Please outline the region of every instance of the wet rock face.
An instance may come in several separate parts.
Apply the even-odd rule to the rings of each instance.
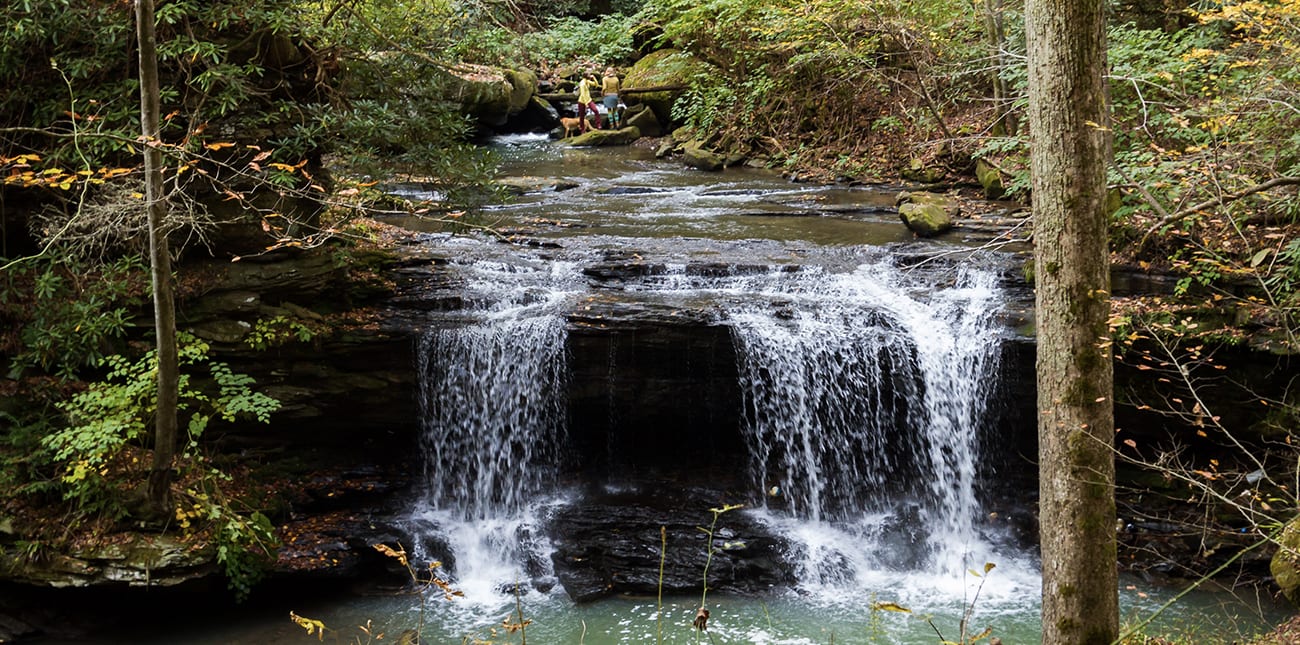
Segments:
[[[689,473],[703,481],[744,471],[744,445],[739,426],[740,404],[734,351],[728,329],[680,319],[676,311],[625,311],[623,320],[576,318],[569,336],[571,378],[570,401],[570,440],[576,463],[585,481],[625,481],[650,474],[677,475]],[[655,318],[679,318],[674,324],[656,323]]]
[[[663,556],[662,592],[682,595],[701,591],[710,538],[701,528],[709,529],[714,517],[709,508],[721,508],[728,494],[718,490],[684,489],[674,482],[661,482],[638,490],[593,492],[580,503],[560,509],[552,520],[553,561],[555,574],[571,598],[580,603],[615,594],[655,594],[660,588],[660,561]],[[741,509],[722,513],[714,529],[713,555],[708,564],[709,591],[742,594],[757,594],[790,587],[797,581],[787,554],[791,546]]]

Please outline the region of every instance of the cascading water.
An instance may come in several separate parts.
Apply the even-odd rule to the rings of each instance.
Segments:
[[[767,493],[768,506],[797,521],[838,526],[832,533],[848,530],[854,541],[871,543],[878,554],[863,566],[887,566],[963,572],[978,541],[974,525],[981,512],[975,489],[981,448],[978,441],[986,404],[995,385],[1001,335],[993,318],[1001,302],[993,274],[969,268],[958,269],[951,286],[922,286],[888,263],[876,263],[846,273],[792,277],[780,274],[745,300],[729,304],[747,418],[745,426],[756,484]],[[854,568],[843,561],[852,558],[817,544],[808,544],[807,578],[839,580]]]
[[[414,514],[417,521],[436,526],[454,560],[454,575],[466,595],[490,598],[500,587],[548,575],[544,538],[537,530],[536,510],[551,498],[565,426],[568,369],[565,353],[563,306],[572,293],[573,265],[549,262],[538,266],[478,262],[461,268],[466,275],[465,299],[480,306],[468,310],[469,321],[430,331],[422,338],[418,352],[426,486]]]
[[[466,521],[484,521],[500,515],[517,513],[553,478],[556,454],[563,429],[567,366],[564,357],[565,332],[562,318],[553,314],[525,318],[514,312],[509,315],[491,317],[478,324],[430,332],[420,342],[421,372],[427,377],[422,386],[423,440],[427,504],[453,510]]]

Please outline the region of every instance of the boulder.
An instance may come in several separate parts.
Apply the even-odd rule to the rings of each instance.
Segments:
[[[570,146],[594,146],[627,145],[642,137],[640,132],[634,125],[616,130],[592,130],[572,138],[565,140]]]
[[[895,205],[900,207],[905,204],[910,203],[936,206],[942,209],[950,219],[956,219],[961,213],[960,205],[956,200],[945,195],[922,191],[905,191],[898,194],[895,198]]]
[[[1283,594],[1293,603],[1300,605],[1300,516],[1288,522],[1278,540],[1278,547],[1270,563],[1270,571]]]
[[[556,127],[559,122],[560,115],[556,108],[549,102],[536,95],[532,95],[524,109],[510,118],[509,129],[515,131],[533,132],[546,130]]]
[[[665,158],[679,151],[679,145],[670,138],[664,138],[656,148],[654,154],[656,158],[661,159]]]
[[[626,125],[638,128],[642,136],[651,137],[658,137],[663,136],[664,130],[653,110],[643,105],[630,106],[624,116]]]
[[[525,110],[537,88],[537,77],[530,72],[518,70],[498,68],[484,65],[459,64],[447,68],[449,82],[448,89],[448,98],[460,104],[463,112],[472,116],[485,126],[504,126],[511,116]]]
[[[953,224],[952,220],[942,208],[933,204],[906,203],[899,207],[900,218],[910,230],[923,237],[932,237],[940,234],[952,228]]]
[[[961,214],[960,204],[954,199],[945,195],[922,191],[909,192],[905,191],[896,196],[895,202],[899,210],[900,217],[908,227],[919,235],[926,237],[940,234],[952,228],[954,222]]]
[[[900,175],[903,179],[919,183],[928,184],[936,183],[942,179],[944,174],[943,170],[941,169],[926,165],[922,160],[914,158],[909,161],[908,166],[900,170]]]
[[[701,490],[684,490],[677,486],[663,486],[599,496],[558,510],[553,522],[553,563],[556,576],[574,602],[587,602],[618,594],[652,595],[660,591],[671,594],[698,593],[703,583],[704,566],[708,555],[709,536],[699,527],[710,527],[712,517],[708,509],[722,506],[721,492]],[[741,509],[720,515],[714,528],[713,555],[707,572],[710,591],[748,595],[791,589],[797,581],[790,544]],[[659,572],[661,555],[663,559],[662,577]]]
[[[1002,198],[1005,193],[1005,188],[1001,178],[1001,173],[989,163],[982,159],[977,159],[975,168],[976,176],[983,189],[986,199],[995,200]]]
[[[556,192],[576,188],[579,184],[575,181],[551,177],[518,176],[520,177],[504,177],[497,180],[497,184],[501,186],[509,193],[515,195],[533,194],[547,192]]]
[[[698,142],[690,142],[683,147],[683,159],[686,166],[708,171],[716,171],[724,168],[726,159],[721,155],[703,148],[702,144]]]
[[[630,94],[629,98],[645,104],[653,111],[660,124],[672,123],[672,105],[684,92],[692,76],[698,73],[708,73],[710,66],[687,53],[674,49],[664,49],[652,53],[639,60],[625,75],[622,86],[626,89],[649,88],[675,88],[652,92]]]

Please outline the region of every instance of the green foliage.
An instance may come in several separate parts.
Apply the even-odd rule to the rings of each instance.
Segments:
[[[152,351],[134,363],[117,354],[104,359],[110,370],[104,379],[59,405],[68,418],[68,426],[43,438],[41,442],[49,462],[59,467],[64,498],[88,513],[121,517],[126,509],[109,476],[110,468],[122,466],[118,463],[128,445],[139,444],[147,438],[156,405],[156,353]],[[183,369],[206,367],[211,377],[207,382],[198,382],[187,372],[182,373],[180,381],[180,420],[187,430],[191,447],[214,418],[229,422],[245,417],[266,423],[271,413],[279,407],[278,401],[251,389],[252,378],[231,371],[225,364],[209,360],[207,343],[183,337],[178,360]]]
[[[247,597],[253,586],[264,577],[267,561],[273,552],[271,546],[277,544],[273,526],[268,518],[260,512],[254,511],[246,516],[228,512],[213,518],[222,520],[215,539],[218,563],[224,568],[229,587],[241,601]],[[221,507],[213,505],[213,514],[219,514]]]
[[[1292,301],[1300,291],[1300,239],[1291,239],[1279,252],[1266,281],[1268,287],[1288,296]],[[1252,265],[1259,266],[1267,256],[1262,254],[1268,251],[1261,251],[1252,258]]]
[[[658,0],[649,2],[639,18],[662,28],[664,44],[682,49],[711,66],[711,71],[693,77],[691,90],[676,104],[674,117],[705,132],[720,134],[723,146],[758,146],[779,157],[786,156],[792,144],[803,142],[819,146],[851,147],[870,136],[872,119],[861,119],[863,113],[902,119],[902,115],[889,113],[889,98],[900,87],[912,87],[916,81],[902,79],[905,68],[928,68],[968,55],[967,41],[977,37],[978,31],[972,31],[968,4],[945,0],[923,3],[862,2],[843,0],[792,1],[726,0]]]
[[[25,88],[23,92],[7,92],[0,96],[0,127],[19,126],[46,130],[57,138],[29,135],[16,138],[23,151],[41,151],[50,167],[92,168],[134,161],[137,151],[133,143],[139,131],[138,85],[135,78],[134,15],[129,6],[113,0],[25,0],[0,7],[0,21],[10,27],[0,33],[0,86]],[[239,112],[282,115],[278,107],[292,101],[275,55],[274,39],[300,36],[309,25],[302,21],[297,2],[282,0],[229,1],[174,0],[160,3],[157,10],[160,74],[163,80],[163,113],[172,115],[164,125],[164,136],[177,137],[199,130],[201,124]]]
[[[559,17],[548,23],[546,30],[523,35],[521,44],[524,50],[529,53],[529,60],[535,65],[548,62],[569,63],[589,61],[599,65],[621,65],[630,63],[633,55],[632,30],[638,22],[634,16],[618,14],[603,16],[599,21],[591,22],[572,17]]]
[[[216,560],[227,577],[229,588],[240,602],[246,599],[253,586],[263,578],[269,564],[274,561],[274,548],[279,543],[270,519],[260,511],[248,510],[241,512],[235,508],[236,502],[227,498],[222,491],[222,485],[232,479],[229,475],[214,467],[204,458],[190,452],[186,457],[184,473],[192,483],[176,495],[174,516],[179,528],[186,536],[204,535],[213,547]]]
[[[264,350],[281,346],[294,341],[303,343],[310,342],[317,332],[309,326],[294,318],[281,315],[270,318],[258,319],[243,341],[251,348],[257,350]]]
[[[0,496],[39,496],[59,492],[60,488],[57,478],[49,474],[49,465],[43,454],[41,439],[55,430],[55,414],[47,400],[36,402],[37,398],[44,399],[47,394],[42,392],[30,397],[30,406],[18,414],[0,411],[0,492]]]
[[[132,321],[132,313],[141,303],[141,281],[143,274],[139,257],[126,257],[96,269],[78,263],[53,261],[11,268],[0,274],[0,306],[5,312],[5,317],[20,325],[19,338],[22,344],[14,353],[14,366],[37,367],[70,379],[79,368],[101,366],[107,354],[119,348]]]
[[[473,126],[447,98],[447,66],[455,62],[448,52],[457,39],[466,34],[468,15],[444,2],[409,3],[398,0],[387,0],[359,5],[334,17],[321,37],[334,49],[350,52],[341,71],[339,102],[312,107],[311,115],[335,145],[335,156],[344,172],[356,176],[382,177],[401,172],[423,177],[440,186],[445,201],[463,207],[474,207],[483,201],[483,188],[495,177],[495,162],[487,151],[465,143],[474,135]]]

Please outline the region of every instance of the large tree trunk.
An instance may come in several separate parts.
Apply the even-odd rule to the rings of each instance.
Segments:
[[[1113,378],[1107,326],[1109,298],[1105,168],[1109,152],[1108,115],[1105,85],[1105,0],[1028,0],[1025,8],[1029,67],[1029,106],[1038,343],[1037,364],[1042,580],[1042,642],[1057,645],[1112,643],[1118,632],[1117,568],[1115,524],[1112,390]]]
[[[136,0],[137,33],[139,44],[139,61],[146,204],[150,235],[151,273],[154,302],[158,365],[158,384],[153,461],[147,489],[148,501],[153,511],[168,511],[172,466],[175,450],[178,423],[177,414],[179,380],[170,253],[167,237],[167,213],[162,172],[163,161],[160,146],[160,92],[157,63],[154,0]]]

